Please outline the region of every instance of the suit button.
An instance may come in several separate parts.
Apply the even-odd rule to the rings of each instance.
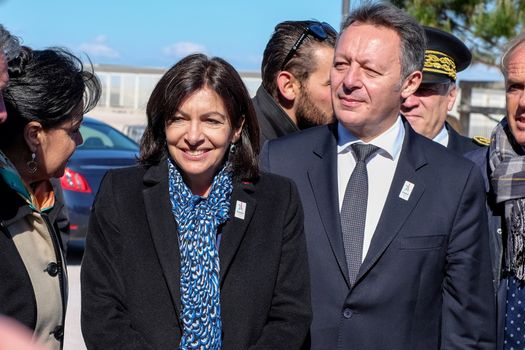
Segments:
[[[347,319],[351,318],[353,314],[352,310],[348,308],[345,308],[343,312],[343,316]]]
[[[59,271],[59,266],[54,262],[52,262],[48,264],[45,270],[49,275],[53,277],[57,276]]]
[[[51,333],[55,338],[56,339],[60,341],[63,339],[64,331],[63,326],[57,326]]]

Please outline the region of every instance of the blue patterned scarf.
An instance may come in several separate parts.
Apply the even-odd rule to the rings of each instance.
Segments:
[[[216,243],[217,230],[220,225],[228,220],[232,188],[232,176],[228,167],[224,167],[214,178],[209,195],[207,199],[193,194],[184,181],[177,167],[168,158],[169,176],[169,191],[173,214],[177,223],[181,265],[180,275],[183,331],[180,349],[221,349],[222,343],[221,335],[222,329],[220,300],[219,259]]]

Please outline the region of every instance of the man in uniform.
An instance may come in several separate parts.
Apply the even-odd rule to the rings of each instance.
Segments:
[[[261,71],[262,75],[262,84],[259,88],[253,100],[260,128],[260,142],[262,146],[266,140],[283,136],[309,127],[328,123],[333,121],[333,112],[331,101],[329,79],[330,69],[333,58],[336,32],[328,23],[313,21],[285,21],[277,25],[264,51]]]
[[[425,58],[422,84],[414,94],[405,99],[401,107],[402,113],[418,133],[441,144],[451,150],[462,155],[479,147],[488,145],[488,140],[481,137],[469,138],[461,135],[452,128],[446,121],[447,115],[453,107],[457,96],[456,74],[469,66],[472,58],[471,53],[461,40],[451,34],[435,28],[425,27],[425,32],[427,39],[427,48],[425,52]]]

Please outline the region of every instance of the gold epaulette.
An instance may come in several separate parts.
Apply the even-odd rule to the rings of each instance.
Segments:
[[[482,146],[489,146],[490,144],[490,139],[486,137],[480,136],[474,136],[472,139],[475,144]]]

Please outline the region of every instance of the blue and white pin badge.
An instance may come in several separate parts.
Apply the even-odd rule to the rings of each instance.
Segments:
[[[406,180],[403,186],[399,195],[399,198],[403,199],[407,201],[408,201],[412,191],[415,185],[412,183]]]
[[[244,220],[246,211],[246,203],[241,201],[236,201],[235,214],[234,214],[236,218],[238,218]]]

